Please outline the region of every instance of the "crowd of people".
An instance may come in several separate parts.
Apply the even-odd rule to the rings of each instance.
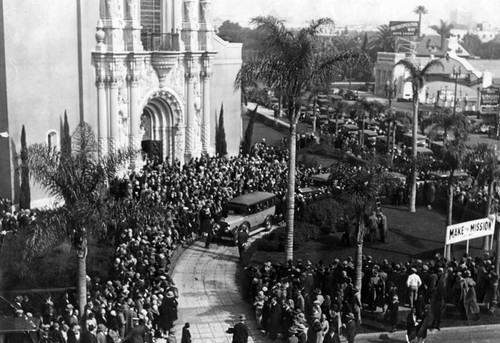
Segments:
[[[174,323],[177,319],[177,300],[179,293],[169,274],[172,254],[180,243],[190,241],[206,232],[205,219],[217,220],[223,215],[226,200],[256,190],[274,192],[282,203],[277,205],[277,216],[283,214],[287,184],[287,149],[268,146],[263,142],[254,146],[251,155],[228,158],[201,156],[181,166],[177,163],[147,163],[141,172],[130,174],[126,195],[132,202],[161,204],[166,214],[160,218],[150,217],[130,222],[124,219],[113,224],[115,257],[107,280],[97,277],[88,280],[88,304],[83,314],[77,312],[74,299],[67,293],[60,300],[48,297],[41,308],[32,307],[29,297],[16,297],[15,316],[29,316],[40,323],[42,336],[57,342],[78,342],[71,337],[90,339],[97,338],[99,342],[119,342],[134,336],[141,336],[144,342],[175,337]],[[375,310],[378,306],[383,309],[392,331],[397,326],[399,303],[411,305],[415,335],[424,336],[427,327],[439,329],[441,317],[447,303],[453,303],[468,319],[479,315],[477,300],[484,302],[487,307],[491,306],[498,279],[493,269],[493,260],[489,256],[475,261],[466,255],[461,261],[446,261],[439,257],[430,261],[411,260],[405,263],[376,262],[369,256],[363,259],[362,293],[354,286],[355,272],[354,261],[350,258],[344,261],[335,260],[328,264],[297,261],[286,265],[272,265],[268,262],[261,268],[248,268],[248,286],[244,293],[255,309],[255,315],[261,328],[271,339],[297,337],[299,342],[306,342],[303,337],[316,337],[311,342],[334,342],[342,332],[351,342],[354,338],[357,325],[361,324],[361,309]],[[3,236],[25,222],[33,219],[30,211],[12,212],[7,203],[2,202],[1,232]],[[383,240],[387,235],[387,220],[377,214],[372,214],[375,218],[368,222],[370,240]],[[328,168],[310,168],[300,165],[297,169],[297,188],[309,187],[311,175],[328,172]],[[298,192],[297,197],[297,213],[308,204],[308,196]],[[189,324],[185,325],[182,333],[189,337]]]
[[[371,256],[363,256],[362,269],[361,294],[356,286],[355,263],[350,257],[342,261],[337,259],[329,263],[297,260],[294,264],[290,261],[287,265],[266,263],[261,267],[246,267],[247,286],[244,290],[246,300],[252,304],[259,327],[273,340],[283,336],[290,342],[338,342],[339,335],[344,334],[350,343],[354,338],[357,326],[352,325],[353,320],[357,325],[362,323],[362,311],[375,311],[380,308],[383,314],[383,319],[392,333],[400,324],[399,307],[405,305],[411,308],[406,319],[408,340],[423,342],[429,329],[439,330],[443,315],[451,309],[445,304],[453,304],[458,312],[465,318],[472,320],[478,320],[480,311],[478,302],[483,302],[488,310],[491,306],[498,283],[498,276],[494,271],[494,261],[487,252],[484,257],[474,259],[466,255],[458,261],[448,261],[439,255],[430,261],[413,260],[403,263],[373,260]]]
[[[15,300],[15,315],[21,317],[28,316],[39,325],[41,338],[57,342],[87,342],[95,337],[100,341],[120,342],[140,334],[145,342],[164,339],[174,340],[175,334],[175,322],[177,318],[177,300],[179,293],[169,273],[171,256],[179,244],[190,241],[206,232],[202,213],[208,213],[208,218],[219,219],[227,200],[238,195],[256,190],[275,192],[283,201],[286,191],[286,181],[287,159],[286,150],[267,146],[264,141],[255,146],[251,155],[229,159],[206,156],[194,159],[183,166],[167,162],[160,164],[149,162],[141,172],[130,174],[126,197],[130,199],[130,204],[141,202],[147,204],[160,203],[165,210],[165,216],[155,217],[144,213],[128,221],[132,216],[122,215],[123,220],[114,221],[107,226],[116,247],[114,259],[107,279],[96,276],[88,279],[88,304],[83,314],[78,312],[74,295],[66,293],[59,299],[47,298],[42,306],[35,306],[29,296],[18,296]],[[2,212],[2,232],[13,232],[30,212],[14,212],[7,202]],[[307,168],[303,167],[298,168],[297,179],[298,186],[307,187],[311,175],[325,170],[320,168]],[[189,325],[183,329],[183,336],[189,336]],[[305,204],[304,195],[298,195],[301,203]],[[124,212],[132,209],[123,207]]]

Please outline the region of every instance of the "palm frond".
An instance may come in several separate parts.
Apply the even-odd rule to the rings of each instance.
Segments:
[[[444,69],[444,65],[443,64],[440,60],[436,59],[434,60],[432,60],[425,65],[420,71],[422,75],[427,75],[430,70],[434,68],[439,66]]]

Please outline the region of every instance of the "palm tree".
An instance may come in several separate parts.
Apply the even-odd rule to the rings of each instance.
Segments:
[[[444,50],[445,43],[445,39],[450,37],[451,30],[453,29],[453,24],[448,24],[446,21],[440,20],[440,26],[434,25],[431,26],[431,29],[435,30],[440,36],[441,38],[441,50],[443,54],[443,56],[446,52]]]
[[[365,165],[357,167],[346,163],[340,163],[332,166],[329,182],[335,182],[336,188],[340,190],[339,199],[339,203],[344,204],[344,210],[347,217],[354,218],[357,224],[356,235],[356,274],[355,287],[360,290],[358,297],[361,292],[362,282],[362,259],[365,230],[365,224],[364,220],[365,216],[373,206],[382,185],[389,186],[396,180],[392,179],[383,167],[375,165]]]
[[[421,19],[422,15],[424,15],[428,13],[428,10],[422,5],[417,5],[413,12],[419,16],[419,38],[421,35]]]
[[[396,139],[397,125],[405,125],[410,124],[406,113],[400,112],[394,112],[389,108],[387,111],[387,115],[385,119],[387,139],[387,150],[391,152],[390,155],[390,161],[391,165],[393,164],[395,152]]]
[[[322,25],[331,23],[331,19],[321,19],[311,22],[309,26],[296,32],[287,29],[282,21],[272,16],[260,17],[253,18],[251,23],[256,24],[256,30],[263,34],[264,40],[262,48],[256,59],[252,61],[238,73],[235,84],[240,84],[239,80],[247,78],[244,74],[250,72],[255,80],[260,81],[271,88],[281,85],[281,92],[287,112],[290,126],[289,133],[289,151],[290,155],[288,163],[287,212],[286,216],[287,228],[286,260],[293,260],[293,247],[295,200],[296,137],[302,96],[315,85],[328,82],[340,67],[340,63],[349,59],[368,66],[370,61],[367,55],[359,51],[348,51],[337,54],[317,53],[317,38],[318,30]]]
[[[379,26],[377,34],[374,38],[370,43],[370,46],[372,50],[387,52],[391,52],[395,51],[395,38],[390,30],[389,26],[384,24]]]
[[[412,85],[413,99],[413,118],[412,157],[414,161],[410,199],[409,206],[410,212],[416,212],[416,192],[417,170],[416,166],[417,156],[417,142],[418,120],[419,94],[423,87],[425,82],[425,77],[434,66],[441,66],[443,69],[443,64],[438,60],[433,60],[428,63],[421,69],[418,66],[407,60],[400,60],[395,66],[401,65],[409,72]]]
[[[465,143],[468,137],[468,121],[462,114],[454,113],[446,109],[432,115],[431,119],[433,123],[430,127],[429,134],[431,138],[438,132],[442,131],[444,136],[443,148],[441,160],[441,163],[437,163],[437,167],[442,170],[445,170],[449,173],[448,178],[448,193],[447,226],[452,225],[453,211],[453,188],[456,180],[455,176],[455,172],[461,168],[469,158],[470,150],[466,147]],[[451,139],[448,135],[452,135]]]
[[[476,171],[475,178],[479,187],[487,186],[488,190],[487,204],[485,210],[485,215],[488,217],[497,210],[493,208],[493,201],[495,185],[500,178],[500,165],[496,151],[496,146],[484,143],[479,143],[473,147],[470,155],[469,164],[469,170]],[[489,250],[489,236],[485,236],[483,242],[483,250]]]
[[[37,220],[27,237],[26,242],[28,253],[28,259],[43,253],[63,240],[69,238],[77,255],[77,288],[79,308],[82,314],[86,301],[86,276],[87,234],[100,232],[105,224],[105,206],[108,201],[107,192],[109,181],[113,179],[120,167],[134,155],[133,150],[119,150],[104,157],[99,157],[97,141],[89,125],[83,122],[77,127],[72,136],[72,149],[70,153],[58,150],[45,144],[35,144],[28,147],[29,153],[28,165],[34,180],[38,183],[51,195],[64,201],[64,205],[51,213],[42,220]]]

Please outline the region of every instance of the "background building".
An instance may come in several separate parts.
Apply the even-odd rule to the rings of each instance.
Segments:
[[[224,107],[228,154],[237,155],[241,134],[240,92],[235,90],[233,84],[236,74],[241,66],[241,44],[228,43],[215,36],[211,14],[212,0],[108,0],[94,1],[72,0],[54,0],[50,2],[5,0],[0,3],[0,132],[9,131],[9,139],[0,138],[0,197],[10,198],[17,202],[19,190],[19,149],[21,128],[25,124],[28,144],[50,141],[54,145],[58,145],[62,119],[66,111],[71,130],[81,121],[86,121],[95,129],[101,153],[127,145],[155,152],[163,158],[177,159],[182,162],[202,153],[214,153],[215,121],[223,103]],[[32,190],[33,206],[46,195],[34,184]]]
[[[500,61],[468,60],[460,57],[450,51],[446,56],[439,58],[444,67],[435,67],[428,72],[425,84],[419,94],[420,103],[435,105],[442,107],[453,107],[455,100],[457,104],[457,111],[474,110],[480,110],[478,101],[481,90],[493,86],[500,75]],[[394,66],[398,61],[405,59],[422,68],[435,57],[417,56],[405,56],[404,54],[379,52],[377,58],[374,69],[375,81],[375,95],[385,96],[385,85],[388,81],[392,84],[396,85],[394,98],[411,101],[412,97],[412,89],[410,76],[403,66]]]

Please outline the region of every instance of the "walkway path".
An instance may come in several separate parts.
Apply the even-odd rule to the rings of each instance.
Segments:
[[[243,301],[236,282],[236,278],[238,259],[238,253],[237,248],[232,246],[212,244],[208,250],[204,246],[204,242],[198,241],[185,250],[177,263],[172,276],[180,292],[178,309],[179,319],[176,323],[176,335],[179,342],[180,342],[182,328],[185,322],[189,322],[193,342],[208,343],[223,343],[232,341],[232,335],[226,333],[227,329],[237,323],[239,314],[245,314],[251,334],[250,342],[258,343],[271,342],[268,338],[258,331],[251,308],[247,303]]]

